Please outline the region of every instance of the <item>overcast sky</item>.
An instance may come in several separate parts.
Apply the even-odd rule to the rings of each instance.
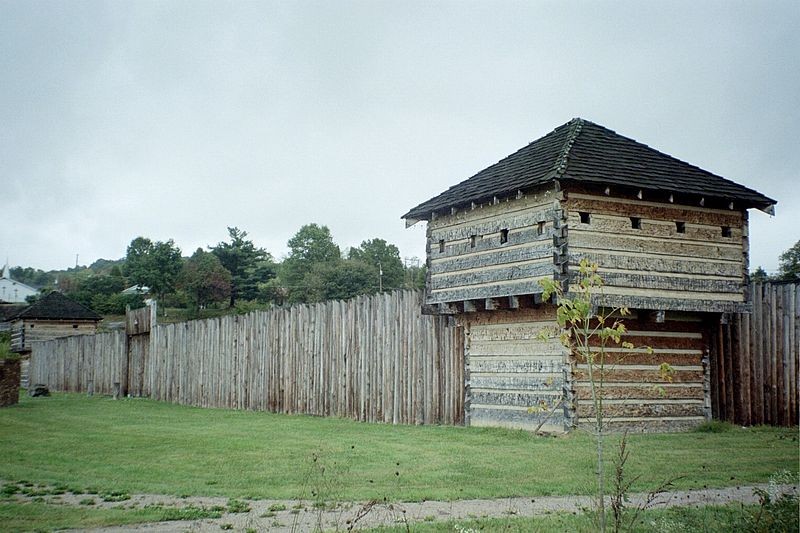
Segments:
[[[47,270],[74,266],[76,253],[82,264],[125,256],[126,245],[139,234],[157,240],[174,239],[185,254],[228,238],[226,226],[238,226],[279,259],[286,253],[286,241],[306,222],[325,223],[343,248],[377,236],[398,245],[403,257],[424,257],[425,223],[406,229],[400,217],[410,209],[578,115],[777,199],[777,217],[751,211],[751,265],[777,270],[778,256],[800,238],[800,2],[549,2],[379,1],[261,2],[53,2],[0,0],[0,178],[3,218],[0,228],[0,261]]]

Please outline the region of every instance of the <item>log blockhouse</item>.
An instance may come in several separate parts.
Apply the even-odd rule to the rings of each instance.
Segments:
[[[584,119],[575,119],[403,215],[408,225],[427,220],[426,312],[455,315],[465,332],[466,421],[471,424],[545,429],[564,432],[592,415],[585,365],[553,335],[540,334],[556,327],[554,304],[542,301],[540,279],[551,278],[568,290],[582,258],[597,264],[605,285],[594,304],[605,307],[627,306],[634,313],[626,322],[627,338],[637,349],[613,347],[610,354],[614,362],[605,383],[605,409],[610,425],[643,430],[664,430],[691,427],[711,417],[710,366],[714,364],[711,336],[727,313],[748,312],[748,208],[773,213],[775,201],[755,191],[667,155]],[[675,371],[666,382],[657,368],[667,362]],[[556,414],[538,406],[560,405]]]
[[[99,314],[88,308],[56,291],[53,291],[41,297],[38,301],[22,310],[6,320],[10,322],[11,338],[11,350],[26,355],[30,353],[34,342],[75,335],[95,334],[97,330],[97,324],[102,318]]]

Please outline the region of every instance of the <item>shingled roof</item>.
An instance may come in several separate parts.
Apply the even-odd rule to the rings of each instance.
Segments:
[[[36,302],[11,318],[15,319],[38,319],[61,320],[89,320],[98,321],[103,318],[92,310],[56,291],[53,291],[43,296]]]
[[[673,157],[584,119],[576,118],[459,184],[412,209],[402,217],[411,221],[427,219],[435,212],[469,204],[490,201],[496,196],[507,196],[516,192],[545,184],[554,180],[614,185],[644,189],[694,194],[736,202],[742,207],[769,211],[776,202],[760,193]]]

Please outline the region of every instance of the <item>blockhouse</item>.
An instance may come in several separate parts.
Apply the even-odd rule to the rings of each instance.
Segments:
[[[54,290],[41,297],[38,301],[9,318],[11,334],[11,350],[23,354],[29,354],[33,342],[68,336],[96,333],[98,322],[103,318],[92,310]]]
[[[466,420],[468,424],[568,430],[592,415],[585,361],[581,361],[550,332],[557,329],[554,304],[542,301],[540,279],[554,279],[568,292],[583,258],[597,264],[605,285],[593,303],[599,307],[630,307],[626,338],[635,348],[612,347],[609,354],[614,362],[605,383],[605,413],[610,424],[645,430],[673,429],[694,425],[710,417],[709,364],[712,360],[710,336],[726,313],[748,312],[748,209],[757,208],[772,214],[776,202],[758,192],[684,162],[584,119],[575,119],[403,215],[409,225],[427,220],[426,312],[453,314],[465,329]],[[657,370],[665,362],[674,369],[668,380]],[[556,413],[536,408],[545,405],[560,405]]]

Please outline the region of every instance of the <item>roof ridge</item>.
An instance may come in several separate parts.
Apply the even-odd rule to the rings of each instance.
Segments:
[[[560,154],[555,163],[553,168],[555,176],[561,176],[565,173],[569,160],[569,155],[575,141],[581,132],[585,121],[579,117],[575,117],[570,122],[570,131],[565,141]]]

